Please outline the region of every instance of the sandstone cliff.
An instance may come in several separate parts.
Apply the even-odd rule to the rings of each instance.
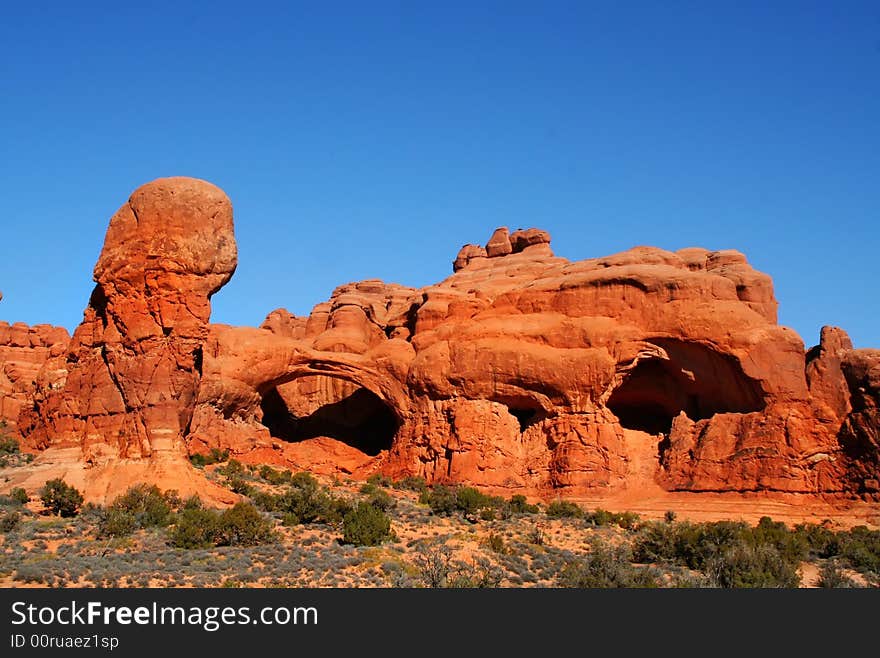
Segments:
[[[771,278],[753,269],[740,252],[687,248],[674,252],[641,246],[616,255],[573,262],[553,256],[547,231],[497,229],[485,245],[465,244],[453,262],[452,276],[422,290],[370,280],[342,285],[306,318],[275,309],[260,328],[209,325],[210,297],[228,280],[237,265],[231,206],[221,190],[194,179],[162,179],[140,188],[113,218],[94,274],[97,287],[59,366],[62,337],[54,334],[34,361],[41,372],[28,374],[15,392],[0,379],[0,407],[11,417],[28,445],[43,452],[36,463],[63,469],[98,499],[139,478],[224,499],[189,467],[186,454],[222,446],[243,460],[362,477],[376,471],[534,494],[603,495],[619,491],[752,492],[871,497],[878,493],[880,352],[854,349],[843,329],[824,328],[819,345],[807,351],[799,335],[779,325]],[[0,328],[0,358],[7,369],[12,341]]]

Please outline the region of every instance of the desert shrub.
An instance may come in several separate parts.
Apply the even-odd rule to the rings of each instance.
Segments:
[[[831,530],[821,525],[810,523],[802,523],[794,526],[793,530],[807,546],[810,554],[814,557],[827,558],[838,554],[840,545],[837,534]]]
[[[844,533],[838,533],[837,540],[839,544],[838,551],[840,556],[846,560],[853,568],[864,571],[880,572],[880,531],[869,529],[865,526],[856,526]]]
[[[0,514],[0,533],[6,534],[13,531],[20,525],[22,517],[20,513],[16,511],[8,511]]]
[[[138,529],[167,526],[172,521],[172,508],[182,504],[176,491],[162,492],[156,485],[138,484],[129,488],[126,492],[115,499],[111,505],[100,513],[98,524],[98,535],[105,537],[118,537],[126,535]]]
[[[704,570],[713,584],[726,588],[791,588],[798,587],[800,583],[800,576],[797,569],[797,565],[787,560],[780,550],[771,543],[752,544],[741,540],[708,560]]]
[[[392,486],[393,482],[388,476],[379,473],[375,473],[367,478],[367,482],[374,485],[378,487],[388,487]]]
[[[275,539],[272,522],[261,514],[252,504],[245,502],[239,502],[231,508],[221,513],[217,519],[214,543],[219,546],[251,546],[269,542]]]
[[[504,501],[500,498],[489,496],[472,487],[462,486],[457,488],[456,493],[456,503],[458,510],[467,515],[475,515],[483,510],[498,509],[504,505]]]
[[[207,465],[224,462],[229,459],[229,451],[225,449],[222,450],[216,447],[211,449],[207,454],[195,453],[189,456],[190,462],[198,468],[202,468]]]
[[[478,516],[486,520],[495,519],[496,512],[501,514],[506,502],[498,497],[489,496],[472,487],[465,486],[453,487],[448,487],[444,485],[438,485],[423,492],[418,501],[429,506],[434,514],[447,516],[459,512],[472,519]]]
[[[667,510],[664,515],[664,521],[667,523],[672,523],[676,521],[677,515],[676,511],[671,510]]]
[[[584,515],[584,510],[574,502],[559,499],[553,501],[547,506],[546,513],[549,518],[582,518]]]
[[[753,546],[768,545],[774,546],[786,561],[795,564],[803,560],[808,556],[810,547],[806,539],[796,532],[791,532],[783,522],[774,522],[769,516],[763,516],[755,527],[746,532],[747,542]]]
[[[29,502],[30,498],[25,489],[20,487],[16,487],[11,490],[9,495],[12,501],[20,505],[23,505]]]
[[[180,504],[176,494],[164,493],[155,485],[139,484],[131,487],[123,494],[115,499],[111,505],[111,509],[115,509],[131,513],[135,517],[138,527],[142,528],[168,525],[171,521],[172,503]]]
[[[370,482],[365,482],[359,489],[359,493],[368,496],[372,495],[378,491],[380,491],[380,489],[377,485]]]
[[[585,518],[594,525],[599,526],[617,525],[624,529],[630,529],[634,528],[640,518],[638,514],[630,512],[613,513],[598,507],[594,512],[585,514]]]
[[[447,580],[446,587],[453,588],[497,588],[503,579],[503,571],[484,558],[477,557],[471,563],[455,562],[454,569]]]
[[[138,524],[135,515],[127,510],[110,508],[103,513],[98,526],[98,537],[118,537],[130,534],[138,528]]]
[[[169,542],[175,547],[188,549],[203,548],[213,545],[217,532],[219,516],[215,511],[201,507],[184,507],[177,515],[174,525],[169,535]]]
[[[250,474],[247,468],[239,461],[231,457],[224,465],[217,467],[216,472],[231,480],[232,479],[239,478],[244,479],[250,477]]]
[[[753,535],[751,530],[745,523],[726,521],[694,524],[688,522],[676,523],[657,522],[643,524],[633,546],[633,557],[636,562],[644,563],[663,562],[681,565],[696,570],[703,570],[710,561],[731,548],[743,544],[751,546],[762,545],[762,537]],[[776,546],[771,544],[772,548],[779,552]]]
[[[288,469],[276,470],[268,465],[262,465],[259,469],[259,475],[263,480],[272,485],[280,485],[290,483],[292,479],[292,474]]]
[[[251,497],[257,490],[240,475],[233,475],[227,479],[227,485],[230,490],[237,494]]]
[[[454,489],[443,485],[437,485],[422,492],[419,498],[419,502],[428,505],[434,514],[446,516],[453,514],[457,509],[456,493]]]
[[[534,514],[539,512],[539,508],[537,505],[529,504],[525,496],[521,494],[516,494],[511,496],[507,504],[507,506],[510,512],[516,514]]]
[[[17,567],[12,578],[17,581],[28,583],[40,583],[46,580],[47,575],[44,569],[44,565],[39,563],[35,564],[24,564]]]
[[[858,583],[847,575],[836,561],[830,560],[821,566],[820,571],[820,577],[817,584],[822,588],[855,588],[860,587]]]
[[[195,509],[202,509],[204,506],[199,496],[194,494],[183,501],[180,506],[180,510]]]
[[[631,563],[631,553],[625,545],[615,547],[596,542],[589,553],[581,559],[566,561],[557,578],[558,584],[563,587],[576,588],[655,588],[661,585],[659,573],[653,569],[634,567]]]
[[[387,492],[378,488],[367,500],[370,504],[384,512],[388,512],[396,507],[397,501]]]
[[[317,523],[339,523],[350,508],[350,504],[343,499],[331,496],[310,473],[300,472],[292,476],[290,485],[286,491],[276,498],[275,505],[276,510],[282,512],[285,525],[291,525]]]
[[[498,533],[492,532],[485,538],[485,546],[495,553],[500,554],[505,554],[509,551],[504,541],[503,536]]]
[[[280,497],[265,491],[259,490],[255,490],[250,494],[250,498],[253,504],[260,510],[268,512],[278,511],[278,505]]]
[[[419,493],[424,492],[428,487],[426,480],[420,476],[407,476],[396,482],[394,482],[392,486],[396,489],[401,490],[407,490]]]
[[[536,525],[531,527],[528,531],[526,535],[526,539],[528,542],[537,546],[543,546],[545,541],[543,529],[539,526]]]
[[[367,502],[359,502],[355,508],[347,512],[343,519],[343,543],[352,544],[359,546],[376,546],[392,537],[390,519],[382,510]]]
[[[19,453],[20,447],[18,440],[13,437],[3,434],[1,429],[0,432],[0,456],[6,456]]]
[[[440,588],[445,587],[453,569],[452,558],[452,551],[446,544],[419,544],[416,548],[413,558],[413,564],[419,580],[424,587],[433,588]]]
[[[76,515],[84,500],[82,494],[74,487],[68,484],[61,479],[54,479],[46,482],[41,491],[41,499],[43,503],[50,511],[63,517],[71,517]]]

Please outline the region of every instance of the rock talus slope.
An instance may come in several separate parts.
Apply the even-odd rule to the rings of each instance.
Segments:
[[[648,247],[576,262],[554,256],[547,231],[497,229],[485,245],[465,244],[454,260],[450,278],[420,289],[370,280],[340,286],[305,318],[273,310],[260,328],[209,325],[210,297],[230,278],[237,262],[230,205],[220,189],[194,179],[161,179],[140,188],[113,218],[94,275],[97,284],[82,322],[62,354],[59,335],[42,346],[32,388],[0,382],[0,394],[27,446],[42,451],[36,466],[63,468],[95,498],[105,497],[125,483],[142,479],[223,499],[188,465],[186,454],[224,447],[243,461],[364,477],[376,471],[542,496],[652,496],[691,492],[876,498],[878,493],[880,361],[877,351],[855,350],[843,329],[824,327],[819,344],[808,351],[794,331],[779,325],[771,278],[753,269],[740,252],[687,248],[674,252]],[[0,330],[0,359],[10,341]]]

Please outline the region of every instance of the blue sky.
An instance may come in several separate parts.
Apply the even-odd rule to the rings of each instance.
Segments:
[[[813,345],[823,324],[843,325],[860,347],[880,347],[877,295],[880,211],[880,6],[875,2],[372,2],[196,3],[8,2],[0,22],[0,211],[2,238],[0,320],[77,326],[92,287],[91,274],[110,217],[138,185],[161,176],[190,174],[221,186],[233,200],[240,265],[232,281],[213,298],[215,322],[256,325],[277,306],[304,315],[341,283],[373,277],[419,287],[451,274],[451,261],[463,242],[485,242],[495,226],[546,228],[557,254],[573,259],[602,256],[640,244],[738,249],[775,280],[781,320]]]

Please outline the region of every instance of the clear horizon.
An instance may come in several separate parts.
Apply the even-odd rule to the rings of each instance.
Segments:
[[[234,278],[213,299],[212,322],[256,326],[276,307],[304,316],[341,284],[373,277],[419,288],[450,276],[451,262],[463,243],[485,243],[496,226],[548,229],[555,254],[574,260],[605,256],[638,245],[738,250],[774,280],[780,323],[796,330],[810,348],[824,324],[844,327],[858,347],[880,347],[875,275],[880,194],[880,7],[871,2],[739,4],[573,3],[343,3],[328,7],[303,3],[252,3],[244,14],[238,4],[121,6],[106,2],[32,4],[8,8],[0,29],[0,109],[6,155],[0,162],[0,209],[4,230],[0,277],[0,321],[77,327],[93,286],[91,275],[110,217],[138,185],[175,174],[204,178],[225,190],[233,204],[240,263]]]

